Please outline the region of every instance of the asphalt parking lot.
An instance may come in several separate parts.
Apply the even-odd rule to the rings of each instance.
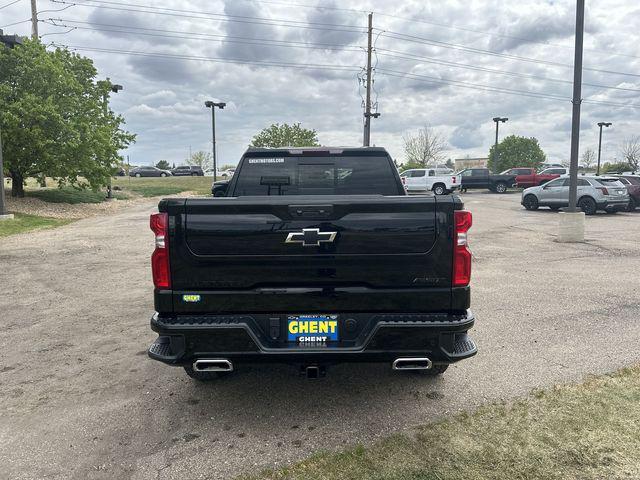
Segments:
[[[520,195],[471,192],[463,196],[475,219],[469,239],[474,253],[472,304],[478,319],[472,334],[481,350],[477,356],[450,368],[442,378],[432,379],[392,372],[388,365],[344,365],[331,368],[326,379],[311,382],[298,376],[291,366],[251,366],[213,384],[197,384],[181,371],[147,359],[146,348],[155,339],[147,324],[153,308],[149,262],[153,239],[147,223],[153,203],[138,205],[116,215],[84,219],[64,227],[0,239],[0,348],[0,476],[15,479],[50,478],[228,478],[237,474],[304,458],[315,451],[370,441],[490,401],[527,394],[532,388],[580,380],[587,374],[608,372],[640,361],[637,342],[640,337],[640,213],[599,214],[587,218],[585,244],[559,244],[554,242],[559,214],[544,209],[528,213],[519,205]]]

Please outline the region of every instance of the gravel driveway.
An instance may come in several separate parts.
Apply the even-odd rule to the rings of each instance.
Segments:
[[[549,211],[527,212],[520,207],[518,194],[496,195],[477,192],[465,194],[466,205],[475,213],[470,242],[475,255],[472,301],[478,320],[472,333],[480,348],[480,354],[449,369],[442,379],[431,379],[395,373],[386,365],[344,365],[331,368],[326,379],[311,382],[299,377],[291,366],[251,366],[213,384],[197,384],[181,371],[147,359],[146,347],[155,339],[147,324],[153,309],[149,260],[153,237],[147,226],[152,203],[137,204],[119,214],[85,219],[60,228],[0,239],[0,476],[13,479],[52,478],[227,478],[237,474],[300,459],[320,449],[333,449],[381,437],[482,403],[527,394],[532,388],[579,380],[587,374],[607,372],[639,361],[640,315],[640,214],[597,215],[586,219],[588,243],[572,245],[554,243],[558,214]]]

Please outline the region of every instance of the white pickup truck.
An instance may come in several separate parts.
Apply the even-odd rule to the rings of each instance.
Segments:
[[[450,193],[459,188],[461,179],[459,175],[454,174],[452,170],[439,168],[427,168],[425,169],[414,169],[406,170],[400,174],[401,179],[406,189],[407,193],[424,193],[431,190],[435,195],[442,195]]]

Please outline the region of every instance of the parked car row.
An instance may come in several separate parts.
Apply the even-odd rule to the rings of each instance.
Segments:
[[[627,176],[585,176],[578,177],[577,194],[577,206],[587,215],[594,215],[599,209],[609,213],[614,213],[625,210],[630,211],[634,210],[638,204],[640,192],[640,177],[631,175]],[[528,210],[536,210],[540,207],[547,207],[554,211],[564,207],[568,207],[570,178],[566,175],[541,185],[526,188],[522,193],[521,204]]]

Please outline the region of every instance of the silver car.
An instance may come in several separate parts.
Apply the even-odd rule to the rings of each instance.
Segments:
[[[610,214],[626,209],[629,203],[629,196],[626,188],[617,178],[602,176],[579,176],[578,180],[577,193],[577,206],[587,215],[595,214],[597,210],[603,210]],[[543,185],[528,188],[523,191],[521,203],[527,210],[535,210],[542,206],[555,210],[568,206],[569,198],[569,176],[564,176],[548,182]]]

